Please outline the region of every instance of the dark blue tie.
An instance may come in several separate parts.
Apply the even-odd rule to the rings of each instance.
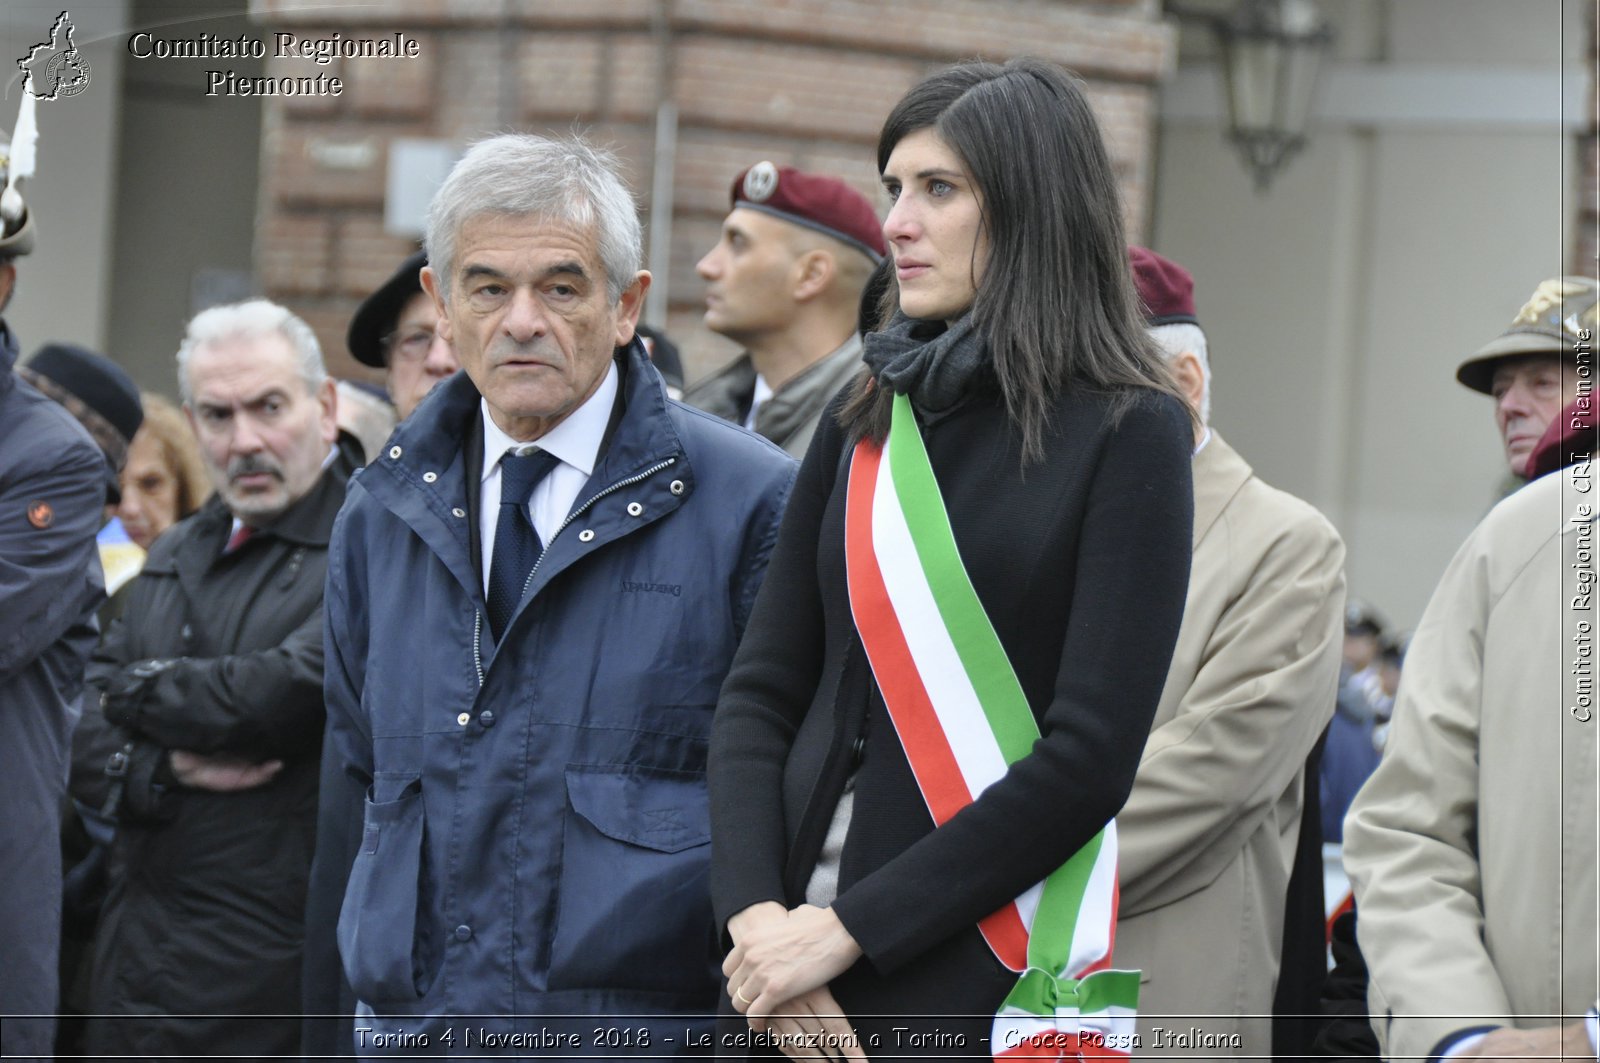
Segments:
[[[534,489],[561,460],[541,449],[524,454],[507,453],[500,459],[501,479],[500,508],[491,562],[488,601],[490,624],[496,643],[500,640],[520,600],[529,575],[544,548],[529,516],[529,500]]]

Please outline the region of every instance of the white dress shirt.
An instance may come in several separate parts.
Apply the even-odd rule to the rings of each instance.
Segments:
[[[519,442],[500,429],[494,421],[485,399],[479,402],[484,431],[484,444],[479,521],[482,556],[482,581],[487,596],[499,513],[502,479],[499,461],[508,450],[521,453],[544,449],[561,461],[534,489],[530,501],[530,519],[543,544],[548,545],[577,502],[579,494],[593,472],[610,421],[619,386],[617,367],[614,362],[594,394],[549,432],[534,442]]]
[[[755,378],[751,404],[743,425],[748,430],[755,431],[756,418],[763,404],[774,396],[774,391],[761,374],[757,373]]]

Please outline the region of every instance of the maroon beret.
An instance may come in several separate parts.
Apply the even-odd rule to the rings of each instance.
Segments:
[[[1154,326],[1185,323],[1198,325],[1193,298],[1193,278],[1188,270],[1174,262],[1144,247],[1130,244],[1129,256],[1137,292],[1144,307],[1147,326]]]
[[[838,178],[804,172],[788,166],[777,166],[769,161],[762,161],[740,173],[733,183],[731,193],[732,207],[759,211],[825,234],[860,250],[877,264],[887,253],[880,222],[872,205],[864,196]]]

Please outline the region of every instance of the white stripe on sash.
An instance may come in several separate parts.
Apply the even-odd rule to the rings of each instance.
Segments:
[[[983,791],[1006,773],[1007,764],[923,574],[903,511],[894,495],[886,448],[875,493],[872,524],[874,549],[885,586],[925,690],[973,800]]]

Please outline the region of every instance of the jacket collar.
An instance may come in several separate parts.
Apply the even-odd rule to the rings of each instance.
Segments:
[[[804,369],[772,394],[757,415],[763,435],[781,443],[854,377],[861,366],[862,337],[853,332],[844,344]],[[757,374],[750,354],[746,352],[694,386],[688,399],[693,405],[741,425],[748,415],[753,399]]]
[[[580,496],[580,505],[596,493],[625,478],[670,458],[682,463],[685,457],[682,441],[668,413],[668,397],[663,380],[650,363],[648,355],[637,338],[618,355],[621,406],[610,431],[610,437],[593,475]],[[680,463],[680,476],[685,475]]]
[[[757,414],[758,426],[768,438],[780,442],[787,439],[853,377],[861,365],[862,340],[859,334],[853,333],[845,343],[789,380],[768,399]]]
[[[744,353],[686,389],[686,399],[690,404],[730,421],[741,423],[747,414],[752,401],[756,374],[750,354]]]
[[[361,477],[362,486],[420,536],[472,594],[482,594],[474,560],[476,488],[470,481],[478,474],[481,456],[470,453],[473,447],[481,448],[480,393],[464,370],[435,388],[393,435],[383,453]],[[691,484],[680,437],[668,413],[668,398],[662,381],[637,338],[616,354],[619,371],[619,408],[607,442],[590,479],[578,497],[578,507],[609,486],[673,457],[679,463],[674,475]]]
[[[341,431],[335,445],[336,454],[310,492],[291,507],[278,519],[259,530],[298,545],[326,547],[330,541],[333,522],[343,502],[350,477],[361,464],[363,452],[360,442],[353,436]]]
[[[619,390],[622,411],[604,453],[600,456],[589,488],[602,487],[622,475],[672,456],[681,457],[684,448],[667,413],[667,396],[659,375],[653,370],[637,338],[628,348],[618,350]],[[391,470],[402,480],[413,479],[420,484],[425,470],[444,478],[446,470],[459,463],[471,420],[479,416],[481,394],[463,370],[435,388],[393,435],[390,446],[374,465]],[[593,492],[587,489],[580,498],[580,502]]]
[[[1196,548],[1230,501],[1253,475],[1253,468],[1212,428],[1209,443],[1193,458],[1194,515],[1192,548]]]

